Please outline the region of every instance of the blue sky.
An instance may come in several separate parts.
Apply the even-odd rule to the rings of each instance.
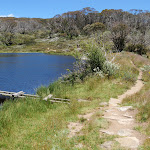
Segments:
[[[100,12],[105,9],[121,9],[125,10],[136,9],[149,10],[150,12],[150,0],[1,0],[0,5],[0,16],[6,16],[25,17],[45,18],[50,18],[56,15],[57,14],[61,14],[65,12],[77,10],[80,10],[85,7],[90,7],[94,8],[98,11]]]

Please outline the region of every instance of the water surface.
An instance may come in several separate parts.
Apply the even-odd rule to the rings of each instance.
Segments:
[[[35,93],[36,88],[37,88],[42,85],[48,86],[51,83],[58,79],[62,74],[66,74],[67,73],[66,69],[71,69],[75,60],[76,59],[71,56],[51,55],[40,53],[10,53],[4,54],[0,53],[0,90],[7,91],[12,91],[14,92],[23,91],[27,93],[31,94]]]

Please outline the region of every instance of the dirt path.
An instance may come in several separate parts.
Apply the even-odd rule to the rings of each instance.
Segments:
[[[104,108],[105,110],[103,118],[107,119],[108,122],[110,122],[110,125],[108,129],[101,129],[100,132],[106,134],[112,135],[116,135],[120,138],[116,138],[115,141],[117,141],[120,145],[120,146],[126,148],[124,149],[129,149],[136,150],[143,142],[146,138],[146,137],[135,130],[135,127],[139,126],[135,119],[135,116],[137,112],[136,110],[131,107],[133,106],[128,106],[120,107],[121,102],[122,104],[123,99],[129,96],[133,95],[141,90],[144,85],[141,79],[142,79],[142,72],[143,71],[139,70],[139,75],[137,80],[135,84],[131,89],[127,91],[123,94],[119,96],[118,95],[118,99],[111,98],[107,107],[106,105],[108,104],[104,104]],[[76,135],[76,133],[80,133],[80,132],[84,125],[79,122],[75,123],[71,122],[70,123],[68,126],[68,127],[70,131],[69,137],[72,137]],[[114,141],[108,141],[104,143],[101,146],[102,149],[109,149],[111,150],[112,146],[114,143]],[[81,118],[85,118],[88,121],[97,110],[95,110],[90,113],[84,115],[80,115],[77,117]]]
[[[108,129],[104,130],[101,130],[99,131],[110,135],[118,135],[119,137],[120,138],[116,138],[115,141],[119,142],[121,146],[127,149],[136,149],[142,144],[145,139],[144,135],[141,134],[135,130],[133,129],[139,124],[137,124],[135,119],[135,115],[137,112],[130,106],[120,107],[119,104],[121,104],[123,99],[136,93],[141,90],[141,89],[144,85],[141,79],[142,79],[142,72],[143,71],[139,70],[139,75],[135,85],[129,90],[122,95],[118,96],[118,99],[111,98],[109,102],[109,106],[106,109],[104,113],[104,118],[108,120],[110,123],[110,125]],[[107,141],[107,143],[106,143],[103,144],[103,148],[107,148],[108,144],[110,148],[110,146]],[[112,143],[109,141],[109,142],[111,145]]]

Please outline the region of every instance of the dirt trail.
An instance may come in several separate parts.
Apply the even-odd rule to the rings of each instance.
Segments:
[[[114,135],[118,135],[119,138],[116,138],[115,141],[119,142],[120,146],[125,148],[126,149],[136,150],[143,142],[146,138],[146,137],[135,130],[134,128],[138,126],[138,124],[135,119],[135,115],[137,114],[137,110],[133,109],[132,106],[128,106],[120,107],[121,102],[122,104],[123,99],[129,96],[133,95],[141,90],[144,85],[144,84],[141,79],[142,79],[142,71],[137,68],[139,71],[139,75],[137,80],[134,86],[129,90],[128,90],[123,94],[119,96],[118,97],[117,99],[111,98],[109,102],[109,105],[105,104],[103,108],[105,109],[103,118],[107,119],[110,123],[110,125],[108,129],[101,129],[100,132],[105,134]],[[70,123],[68,126],[70,133],[68,137],[72,137],[74,136],[81,131],[84,125],[85,124],[83,124],[79,122],[75,123],[71,122]],[[99,146],[103,149],[109,149],[111,150],[114,143],[114,141],[108,141]],[[84,115],[80,115],[77,117],[81,118],[85,118],[88,121],[93,115],[98,110],[95,110],[90,113]]]
[[[141,90],[141,89],[144,85],[141,79],[142,79],[142,72],[143,71],[139,70],[139,75],[135,85],[129,90],[123,94],[119,96],[118,95],[118,99],[111,98],[109,102],[109,106],[106,109],[103,117],[109,121],[110,123],[110,125],[108,129],[104,130],[101,130],[99,131],[110,135],[117,135],[120,137],[115,139],[115,140],[120,143],[121,146],[127,149],[136,149],[142,144],[145,139],[144,135],[141,134],[135,130],[133,129],[138,125],[136,122],[135,118],[136,110],[133,109],[132,106],[130,106],[120,107],[119,104],[121,104],[123,99],[136,93]],[[107,148],[107,145],[106,148],[104,143],[104,148],[108,149]],[[108,142],[105,144],[108,145]]]

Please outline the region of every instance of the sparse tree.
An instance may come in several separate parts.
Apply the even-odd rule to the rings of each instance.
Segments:
[[[122,23],[117,23],[119,24],[115,24],[112,28],[111,30],[112,40],[116,49],[121,52],[124,48],[125,46],[126,40],[128,33],[128,29],[127,25]]]

